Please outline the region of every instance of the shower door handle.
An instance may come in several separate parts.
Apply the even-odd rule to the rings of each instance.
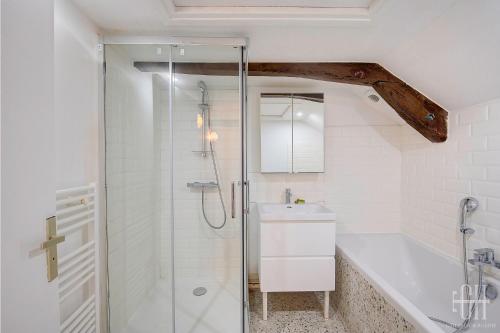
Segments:
[[[231,218],[234,219],[235,217],[235,197],[235,186],[237,182],[235,181],[233,181],[231,185]]]
[[[245,214],[249,214],[250,208],[250,184],[248,180],[247,179],[244,183],[245,185],[246,195],[245,200],[246,206],[244,212],[245,210]]]

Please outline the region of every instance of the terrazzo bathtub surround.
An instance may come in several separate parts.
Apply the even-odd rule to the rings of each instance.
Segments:
[[[336,289],[332,294],[332,303],[334,312],[341,320],[344,326],[349,332],[362,333],[384,332],[397,333],[418,333],[412,324],[407,321],[404,317],[377,292],[371,284],[340,255],[336,255]]]
[[[268,293],[268,320],[262,320],[262,293],[259,291],[250,291],[249,297],[250,303],[250,333],[349,333],[345,329],[339,317],[336,313],[331,311],[329,320],[325,320],[323,316],[323,292],[302,292],[280,293]]]

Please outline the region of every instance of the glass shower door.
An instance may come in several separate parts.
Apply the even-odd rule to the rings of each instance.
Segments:
[[[176,332],[225,333],[242,332],[243,294],[243,250],[242,191],[243,175],[241,91],[241,48],[229,46],[174,46],[172,50],[173,69],[172,104],[172,200],[173,228],[172,233],[173,259],[174,319]]]
[[[107,256],[109,324],[110,333],[141,333],[172,332],[173,317],[171,256],[170,247],[171,212],[170,189],[170,165],[165,157],[170,146],[168,141],[168,101],[170,78],[168,71],[170,60],[170,45],[144,45],[108,44],[105,48],[105,112],[106,162]]]
[[[243,138],[242,47],[159,44],[106,44],[105,49],[105,93],[106,183],[108,304],[110,333],[243,333],[244,273],[244,252],[245,238],[242,189],[245,171]]]

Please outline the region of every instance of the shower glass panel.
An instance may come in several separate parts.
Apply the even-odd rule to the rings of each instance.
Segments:
[[[243,332],[243,308],[246,286],[244,268],[245,226],[243,185],[245,181],[242,57],[242,47],[162,44],[106,44],[105,49],[105,112],[107,215],[109,321],[110,333],[126,333]]]
[[[173,118],[173,173],[174,251],[175,326],[177,332],[241,332],[242,316],[242,210],[242,141],[239,64],[241,55],[241,48],[214,46],[178,46],[172,48],[174,93]],[[232,73],[224,73],[209,69],[212,63],[224,63]]]

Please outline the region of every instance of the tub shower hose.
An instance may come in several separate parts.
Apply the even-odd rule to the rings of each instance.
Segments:
[[[479,289],[477,298],[472,305],[468,310],[468,314],[466,319],[460,324],[454,324],[432,316],[427,316],[431,320],[450,327],[455,329],[452,333],[458,333],[466,331],[473,319],[473,317],[476,311],[477,305],[480,300],[482,296],[483,288],[483,268],[480,264],[478,267],[478,283]],[[464,282],[470,289],[469,278],[468,266],[467,257],[467,228],[461,229],[462,235],[463,262]],[[468,210],[466,202],[462,208],[460,219],[461,227],[465,227],[465,221]],[[466,296],[467,301],[470,301],[470,293],[467,291]]]
[[[478,296],[469,311],[467,318],[459,325],[455,324],[430,316],[427,317],[434,321],[447,326],[454,328],[456,330],[452,333],[457,333],[466,331],[469,327],[469,326],[473,319],[476,309],[477,305],[480,300],[482,296],[483,286],[483,269],[480,265],[478,270],[479,282],[479,287]]]

